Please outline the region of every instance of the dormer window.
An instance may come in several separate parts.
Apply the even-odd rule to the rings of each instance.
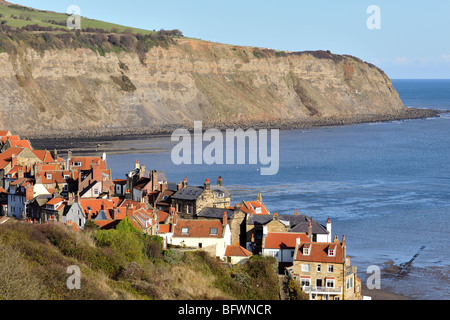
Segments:
[[[331,249],[328,249],[328,256],[332,257],[335,256],[335,251],[332,247]]]
[[[308,247],[304,247],[303,250],[303,255],[309,256],[310,252],[310,248]]]
[[[262,213],[262,211],[261,207],[255,207],[255,212],[258,213]]]
[[[78,162],[73,162],[73,166],[76,167],[81,167],[81,162],[76,161]]]
[[[70,175],[64,175],[64,179],[67,180],[70,178]]]
[[[181,233],[183,235],[188,235],[189,233],[189,228],[182,228]]]
[[[49,180],[53,179],[52,178],[52,174],[47,173],[46,175],[46,179]]]
[[[210,228],[210,235],[217,235],[218,233],[218,228]]]

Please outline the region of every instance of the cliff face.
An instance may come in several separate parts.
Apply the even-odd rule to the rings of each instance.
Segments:
[[[379,69],[354,57],[333,55],[325,53],[288,53],[232,46],[188,39],[178,39],[176,44],[168,48],[154,47],[147,53],[144,65],[138,55],[132,53],[108,54],[102,56],[88,49],[45,51],[41,53],[28,49],[15,55],[0,52],[0,127],[22,134],[63,131],[74,132],[89,130],[159,127],[169,124],[190,124],[197,119],[206,123],[247,122],[265,120],[278,120],[334,118],[394,113],[405,109],[389,78]]]

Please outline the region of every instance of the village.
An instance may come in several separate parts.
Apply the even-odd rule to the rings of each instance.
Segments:
[[[168,182],[164,171],[148,168],[137,161],[125,177],[113,180],[111,172],[107,165],[107,155],[104,151],[100,156],[74,156],[70,150],[64,159],[56,150],[35,150],[29,141],[7,131],[0,131],[0,224],[5,223],[10,219],[17,219],[24,223],[39,224],[59,223],[76,232],[80,232],[88,225],[94,225],[101,230],[114,229],[126,216],[140,232],[162,238],[164,247],[177,247],[208,252],[213,257],[225,263],[243,264],[253,255],[272,256],[278,261],[278,273],[298,283],[311,300],[361,300],[361,281],[357,276],[357,267],[351,265],[347,252],[345,237],[332,236],[332,223],[329,218],[323,225],[311,217],[300,213],[298,209],[293,209],[292,214],[282,215],[270,211],[264,204],[262,194],[233,204],[229,193],[221,177],[216,177],[212,184],[209,178],[205,178],[203,185],[197,186],[190,185],[187,177],[177,182]]]

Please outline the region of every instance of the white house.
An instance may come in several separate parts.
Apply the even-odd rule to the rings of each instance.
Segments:
[[[297,239],[300,239],[301,242],[306,242],[310,240],[306,234],[307,233],[278,232],[272,232],[264,235],[262,246],[262,256],[271,256],[277,259],[280,270],[281,272],[286,267],[292,266],[294,259],[294,255]]]
[[[185,247],[204,250],[209,252],[213,255],[222,259],[225,257],[226,248],[231,244],[231,233],[226,214],[225,213],[222,221],[218,220],[177,220],[176,224],[174,228],[174,233],[171,239],[172,245],[177,245]]]

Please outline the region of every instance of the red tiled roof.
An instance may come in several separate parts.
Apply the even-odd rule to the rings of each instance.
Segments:
[[[65,199],[61,198],[54,198],[50,200],[45,204],[51,205],[55,205],[60,203],[61,202],[65,201]]]
[[[221,238],[223,233],[223,226],[220,220],[178,220],[174,230],[174,237],[196,237],[217,238]],[[181,230],[188,227],[188,234],[183,234]],[[211,234],[211,229],[216,228],[218,232],[215,234]]]
[[[159,227],[158,233],[160,234],[169,233],[171,228],[171,225],[167,224],[168,225],[164,224],[160,224]]]
[[[343,249],[341,243],[316,242],[311,242],[306,244],[309,246],[309,255],[304,255],[303,250],[305,243],[301,244],[297,252],[296,261],[318,262],[329,263],[343,263]],[[328,256],[328,249],[333,248],[335,252],[335,256]]]
[[[53,162],[54,160],[50,152],[46,150],[31,150],[42,162],[49,163]]]
[[[169,215],[170,214],[164,211],[158,211],[158,223],[160,223],[164,222]]]
[[[256,200],[257,201],[248,201],[244,202],[245,206],[243,209],[248,209],[245,211],[244,212],[257,215],[268,215],[270,214],[267,209],[260,201]],[[260,212],[257,212],[257,208],[260,208]]]
[[[286,249],[290,248],[294,249],[295,247],[297,238],[300,238],[301,243],[307,242],[310,240],[305,233],[293,233],[288,232],[284,233],[268,233],[268,237],[265,237],[264,244],[264,248],[277,249]]]
[[[225,252],[225,256],[242,256],[244,257],[248,256],[252,256],[253,254],[249,251],[241,246],[237,245],[228,245]]]
[[[115,197],[111,199],[101,199],[83,198],[79,199],[79,204],[83,210],[85,216],[88,216],[89,211],[88,206],[91,210],[92,217],[95,217],[102,209],[102,205],[104,205],[104,209],[106,213],[109,209],[112,209],[117,206],[119,198]]]
[[[2,169],[11,162],[11,159],[12,155],[16,155],[16,156],[22,152],[24,148],[10,148],[0,154],[0,169]]]
[[[11,145],[11,147],[16,147],[27,148],[31,150],[32,148],[28,140],[14,140],[10,138],[12,137],[8,137]]]
[[[103,161],[101,157],[88,157],[76,156],[71,158],[71,160],[69,160],[69,167],[73,166],[73,170],[74,169],[85,170],[91,170],[91,164],[101,164],[100,169],[104,170],[105,169],[106,169],[105,161]],[[82,166],[76,167],[72,165],[74,162],[80,162]]]

